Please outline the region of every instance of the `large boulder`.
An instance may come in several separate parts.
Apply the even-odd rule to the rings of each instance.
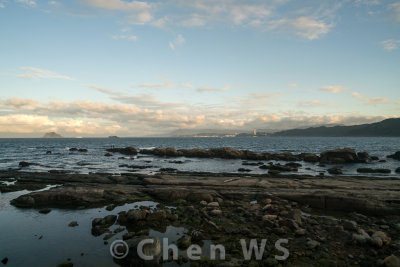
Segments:
[[[386,158],[392,158],[393,159],[400,160],[400,151],[395,152],[394,154],[386,156],[388,157]]]
[[[302,153],[298,156],[304,160],[302,161],[309,162],[319,162],[320,159],[319,156],[316,155],[312,153]]]
[[[107,149],[107,152],[118,153],[126,155],[135,155],[137,154],[137,150],[133,147],[128,147],[124,148],[113,148]]]
[[[199,148],[196,148],[192,149],[185,149],[177,150],[182,153],[183,156],[188,157],[206,158],[207,158],[211,157],[211,153],[208,151],[204,149]]]
[[[221,148],[214,148],[209,150],[210,154],[211,152],[212,157],[218,158],[233,159],[239,159],[243,157],[243,152],[238,150],[227,147],[223,147]]]
[[[348,148],[342,148],[344,149],[339,149],[326,151],[322,152],[320,156],[321,158],[321,162],[332,163],[340,163],[338,164],[345,163],[354,163],[358,162],[358,158],[356,153],[354,149]]]

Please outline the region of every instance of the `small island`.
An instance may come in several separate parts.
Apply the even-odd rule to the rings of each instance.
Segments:
[[[55,133],[57,132],[47,132],[49,133],[45,133],[43,137],[44,138],[63,138],[63,136],[60,136],[62,135]]]

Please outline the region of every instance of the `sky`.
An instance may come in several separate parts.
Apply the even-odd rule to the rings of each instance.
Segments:
[[[374,122],[393,117],[400,117],[400,1],[384,0],[341,0],[337,1],[301,0],[159,0],[139,1],[117,0],[80,0],[58,1],[24,0],[0,0],[0,137],[41,137],[44,133],[53,131],[68,137],[103,136],[115,135],[126,137],[167,135],[178,130],[201,132],[207,129],[248,132],[254,129],[275,130],[321,125],[348,125]]]

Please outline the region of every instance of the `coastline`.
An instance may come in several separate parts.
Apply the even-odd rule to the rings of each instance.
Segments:
[[[151,201],[159,203],[155,210],[124,210],[114,217],[111,225],[92,223],[92,232],[99,236],[115,236],[107,229],[114,224],[126,229],[125,238],[134,240],[148,235],[150,229],[164,229],[169,226],[187,228],[192,243],[210,240],[217,244],[224,244],[229,252],[229,260],[222,262],[205,261],[204,266],[223,263],[251,265],[252,261],[243,261],[236,239],[265,238],[272,240],[279,238],[288,238],[290,257],[281,264],[286,266],[302,264],[311,264],[319,266],[351,265],[376,266],[378,259],[382,260],[398,252],[400,235],[400,186],[398,179],[366,177],[327,177],[296,175],[250,175],[210,173],[164,173],[153,175],[129,174],[114,175],[110,174],[72,174],[38,173],[15,171],[0,171],[0,181],[7,181],[14,177],[18,181],[13,185],[15,190],[43,188],[50,184],[59,186],[44,191],[32,192],[21,196],[11,202],[14,206],[45,211],[54,208],[72,210],[107,206],[107,211],[130,202]],[[280,252],[271,247],[262,264],[274,266],[278,262],[269,256]],[[135,257],[115,262],[122,266],[128,262],[137,262]],[[198,240],[192,236],[199,232],[203,234]],[[182,257],[181,262],[188,260]]]

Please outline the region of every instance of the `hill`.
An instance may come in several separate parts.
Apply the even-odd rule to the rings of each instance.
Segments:
[[[353,137],[400,137],[400,118],[391,118],[375,123],[358,125],[348,126],[336,126],[328,127],[324,126],[316,127],[312,127],[304,129],[295,129],[276,132],[271,136],[299,136],[322,137],[346,137],[344,136]]]

